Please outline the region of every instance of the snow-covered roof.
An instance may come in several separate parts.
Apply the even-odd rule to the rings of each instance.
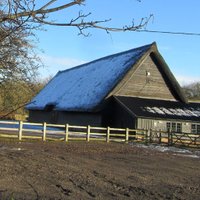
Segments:
[[[32,110],[41,110],[45,109],[48,105],[54,107],[54,110],[79,111],[90,111],[97,107],[108,94],[124,76],[139,59],[150,49],[153,44],[150,44],[124,52],[105,57],[67,70],[58,72],[57,74],[46,86],[26,107],[27,109]]]
[[[196,121],[200,122],[200,103],[184,103],[176,101],[159,100],[131,97],[127,97],[115,96],[115,99],[118,101],[128,109],[134,116],[141,117],[159,119],[172,119],[179,120],[177,119],[191,121]]]

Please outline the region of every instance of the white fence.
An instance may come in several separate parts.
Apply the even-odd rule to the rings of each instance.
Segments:
[[[128,142],[132,141],[136,142],[153,143],[164,143],[170,145],[176,144],[179,145],[184,145],[196,147],[200,147],[200,135],[188,133],[178,133],[153,130],[121,128],[102,127],[84,126],[75,126],[67,124],[63,125],[56,124],[38,123],[34,123],[19,121],[0,121],[0,138],[13,138],[22,141],[29,139],[31,140],[52,141],[65,141],[65,142],[77,140],[78,141],[88,141],[123,142]]]
[[[108,127],[106,128],[102,127],[82,126],[75,126],[67,124],[63,125],[56,124],[38,123],[32,123],[20,121],[19,122],[15,121],[0,121],[0,137],[10,138],[14,138],[19,140],[30,139],[39,139],[43,141],[50,140],[70,141],[73,140],[83,140],[87,141],[94,140],[100,140],[108,142],[113,141],[126,142],[137,137],[138,140],[144,138],[145,130],[126,129],[112,128]]]

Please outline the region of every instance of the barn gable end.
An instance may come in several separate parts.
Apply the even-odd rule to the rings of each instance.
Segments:
[[[131,68],[124,78],[114,89],[108,96],[113,96],[111,95],[120,96],[124,96],[137,97],[155,99],[162,99],[166,100],[175,101],[187,102],[187,101],[178,83],[174,77],[171,73],[167,65],[159,53],[155,45],[154,45],[149,52],[147,52],[136,66]]]

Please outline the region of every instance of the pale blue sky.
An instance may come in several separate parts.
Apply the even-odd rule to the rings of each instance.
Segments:
[[[98,58],[144,45],[156,41],[160,52],[176,77],[181,84],[185,84],[195,81],[200,81],[200,60],[199,56],[200,52],[200,36],[190,36],[147,33],[129,32],[123,32],[107,34],[105,31],[99,30],[88,30],[93,35],[86,38],[82,36],[77,36],[78,31],[76,28],[54,27],[46,26],[46,31],[37,33],[39,39],[38,48],[45,51],[41,55],[42,60],[47,67],[41,70],[42,76],[54,75],[58,71],[73,67],[81,63],[91,61]],[[160,0],[142,0],[140,3],[135,0],[86,0],[86,6],[77,7],[61,13],[57,13],[55,17],[62,22],[65,20],[65,16],[71,19],[71,17],[76,17],[76,12],[80,9],[85,13],[92,12],[90,19],[100,20],[112,18],[112,22],[107,25],[118,26],[131,23],[133,18],[135,19],[135,23],[140,22],[141,17],[148,17],[151,13],[155,16],[148,24],[147,29],[153,30],[170,31],[191,32],[200,33],[200,0],[194,0],[188,1],[184,0],[170,0],[166,1]]]

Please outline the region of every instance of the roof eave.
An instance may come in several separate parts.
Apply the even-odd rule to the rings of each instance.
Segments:
[[[169,68],[169,67],[162,56],[159,52],[156,44],[153,44],[151,48],[151,55],[153,55],[156,59],[160,66],[162,66],[162,69],[165,74],[167,79],[168,79],[169,83],[171,83],[171,88],[172,86],[173,90],[180,101],[184,103],[188,103],[188,100],[185,95],[181,87],[176,79]]]

